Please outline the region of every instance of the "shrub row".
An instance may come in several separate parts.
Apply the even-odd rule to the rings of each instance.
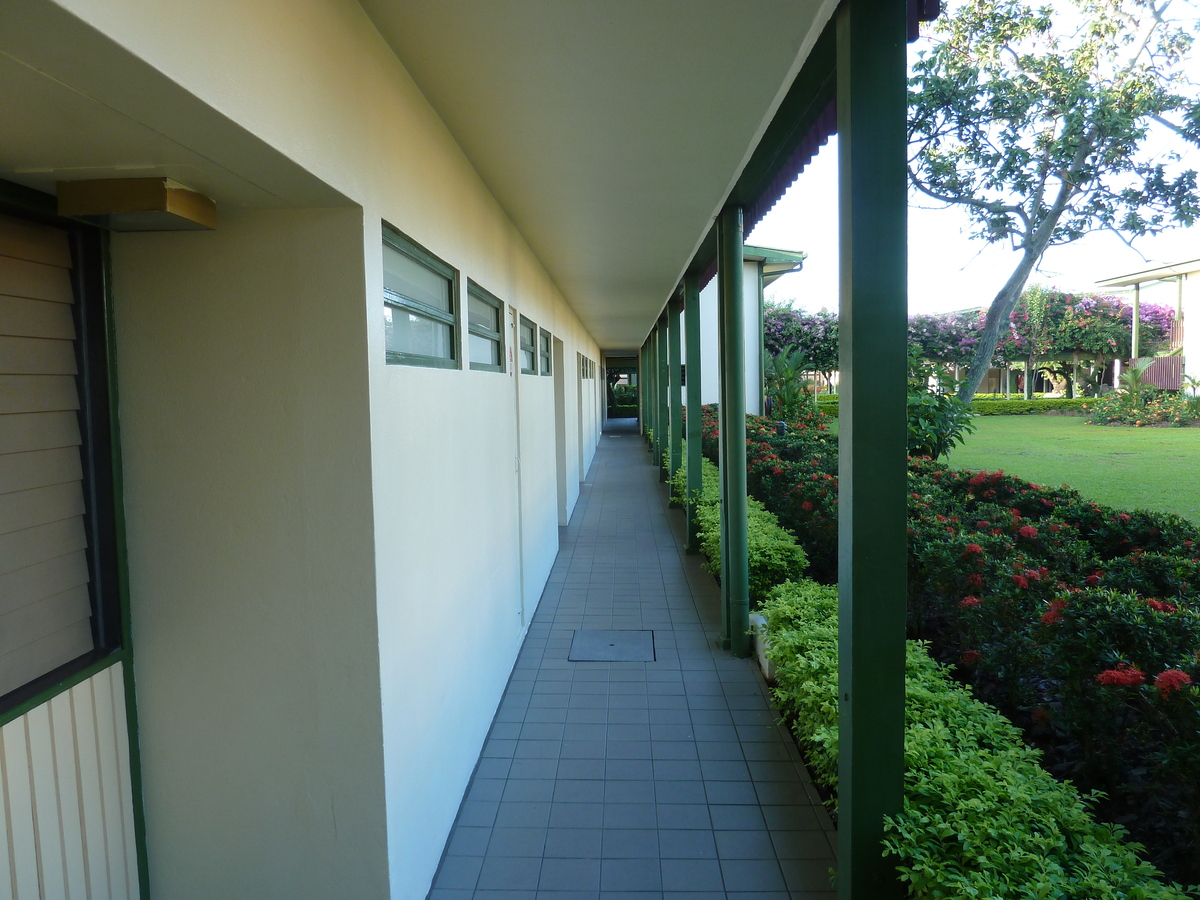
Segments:
[[[1107,818],[1127,822],[1160,866],[1189,881],[1200,880],[1200,767],[1200,626],[1195,615],[1200,584],[1196,528],[1179,517],[1144,511],[1128,513],[1088,502],[1068,488],[1048,489],[1007,475],[950,470],[930,460],[915,459],[909,472],[909,637],[931,640],[931,653],[973,684],[977,695],[999,707],[1044,749],[1053,772],[1111,794],[1099,807]],[[836,576],[837,445],[816,412],[778,436],[769,421],[748,417],[748,487],[806,549],[813,577],[831,583]],[[704,410],[704,455],[716,456],[717,430],[714,409]]]
[[[914,897],[1057,898],[1064,900],[1184,900],[1184,893],[1157,880],[1158,871],[1137,857],[1137,845],[1122,842],[1122,828],[1096,823],[1089,811],[1090,801],[1069,784],[1058,781],[1039,765],[1039,753],[1025,745],[1017,728],[953,680],[950,671],[933,660],[920,642],[908,641],[906,657],[905,801],[902,814],[888,820],[885,848],[898,858],[898,871]],[[836,785],[838,760],[837,589],[806,582],[779,586],[762,609],[768,620],[769,656],[776,669],[775,697],[789,718],[815,775],[826,784]]]
[[[1077,411],[1084,412],[1084,403],[1091,402],[1084,398],[1035,398],[1030,400],[1020,399],[981,399],[978,395],[971,404],[971,412],[975,415],[983,416],[1035,414],[1057,410]],[[828,399],[819,396],[817,405],[820,411],[832,417],[838,417],[839,403],[836,395]]]
[[[748,530],[749,598],[752,609],[759,606],[775,586],[789,580],[801,578],[807,566],[807,557],[792,533],[780,526],[777,517],[766,510],[762,503],[751,497],[748,501]],[[707,569],[719,579],[721,575],[720,485],[718,468],[707,459],[702,458],[702,490],[698,499],[696,515],[701,550],[707,558]],[[683,506],[686,494],[686,451],[682,463],[672,479],[672,499]]]

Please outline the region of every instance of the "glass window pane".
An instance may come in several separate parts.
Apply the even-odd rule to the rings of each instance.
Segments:
[[[526,346],[532,349],[534,345],[534,330],[533,326],[529,326],[522,324],[520,330],[520,339],[523,346]]]
[[[469,362],[490,365],[500,365],[500,346],[499,341],[474,334],[470,334],[469,339]]]
[[[540,339],[541,353],[544,355],[548,355],[550,351],[550,336],[545,333],[540,333]]]
[[[410,311],[385,305],[385,330],[386,350],[447,359],[453,358],[451,326],[427,318]]]
[[[384,287],[406,298],[415,300],[447,313],[451,313],[451,281],[440,274],[424,266],[385,243],[384,248]]]
[[[524,371],[536,371],[536,367],[534,355],[532,349],[521,349],[521,366]]]
[[[470,328],[486,330],[492,332],[499,332],[499,310],[488,302],[474,296],[468,295],[468,322]]]

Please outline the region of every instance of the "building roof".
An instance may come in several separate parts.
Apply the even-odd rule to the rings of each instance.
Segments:
[[[1160,266],[1124,275],[1120,275],[1097,281],[1096,285],[1104,287],[1120,287],[1175,278],[1200,272],[1200,258],[1189,261]]]

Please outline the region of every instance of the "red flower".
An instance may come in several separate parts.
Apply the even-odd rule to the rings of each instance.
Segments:
[[[983,554],[983,548],[979,545],[975,543],[968,543],[964,549],[964,557],[970,554]]]
[[[1145,683],[1146,678],[1144,673],[1127,663],[1122,663],[1115,669],[1106,670],[1096,675],[1096,681],[1101,684],[1111,686],[1138,686]]]
[[[961,662],[967,665],[974,665],[981,661],[982,655],[978,651],[972,650],[966,650],[960,655]]]
[[[1098,585],[1101,579],[1098,574],[1092,574],[1085,579],[1085,583],[1089,586],[1093,586]]]
[[[1168,669],[1156,676],[1155,683],[1162,697],[1166,697],[1172,692],[1191,684],[1193,679],[1186,673],[1177,669]]]
[[[1011,577],[1016,586],[1021,589],[1027,589],[1029,585],[1028,579],[1022,575],[1015,575]]]
[[[1183,547],[1186,548],[1191,548],[1194,544],[1194,542],[1190,540],[1187,540],[1183,542]]]
[[[1177,606],[1167,601],[1160,601],[1149,597],[1146,601],[1151,608],[1157,611],[1167,613],[1173,613],[1177,611]]]
[[[982,576],[977,573],[972,573],[967,576],[966,580],[969,585],[978,587],[983,585],[983,581]]]
[[[776,476],[780,475],[784,472],[781,467],[775,466],[772,470],[772,474],[776,475]]]
[[[976,607],[980,605],[982,601],[978,597],[972,596],[965,596],[960,602],[960,607],[967,608]]]
[[[1123,522],[1127,522],[1130,521],[1131,517],[1129,514],[1123,512],[1118,514],[1117,518]]]
[[[804,501],[801,505],[801,508],[806,511],[810,511],[813,507],[812,503],[808,501]]]
[[[1029,538],[1036,537],[1038,533],[1036,528],[1031,525],[1026,525],[1018,529],[1018,535],[1022,537]]]
[[[1062,619],[1062,610],[1066,608],[1068,602],[1064,599],[1059,598],[1052,601],[1051,602],[1047,611],[1042,615],[1041,620],[1044,624],[1049,625],[1055,624]]]

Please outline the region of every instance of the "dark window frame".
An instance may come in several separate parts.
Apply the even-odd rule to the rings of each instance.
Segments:
[[[538,375],[538,355],[537,338],[539,330],[537,324],[521,314],[518,325],[518,340],[521,357],[519,361],[521,374]],[[524,364],[524,352],[529,352],[532,363],[532,367],[527,368]],[[532,335],[532,342],[526,344],[524,332],[525,328],[529,328]]]
[[[547,330],[542,328],[538,330],[537,341],[538,339],[537,352],[539,360],[538,368],[541,375],[550,377],[553,373],[553,335]],[[543,351],[542,342],[545,341],[545,348]]]
[[[462,369],[461,335],[460,272],[433,254],[385,221],[382,227],[382,243],[399,252],[414,262],[447,279],[450,283],[449,301],[450,309],[448,313],[413,298],[406,297],[390,289],[384,288],[384,306],[413,313],[450,327],[450,357],[429,356],[385,349],[386,363],[390,365],[407,365],[451,369]]]
[[[124,661],[129,643],[129,628],[119,440],[116,431],[116,372],[112,352],[115,342],[109,263],[109,235],[103,229],[59,217],[54,197],[0,179],[0,214],[66,230],[73,263],[70,277],[75,300],[72,310],[76,332],[75,347],[80,408],[78,412],[84,512],[93,649],[0,696],[0,725],[9,722],[117,661]]]
[[[494,365],[470,361],[470,351],[469,342],[465,355],[471,370],[504,373],[506,369],[505,359],[506,343],[504,338],[505,304],[501,300],[468,277],[467,286],[468,306],[471,298],[482,301],[497,310],[497,322],[500,329],[495,332],[475,326],[470,323],[469,308],[467,315],[468,343],[470,335],[475,335],[497,343],[499,364]]]

